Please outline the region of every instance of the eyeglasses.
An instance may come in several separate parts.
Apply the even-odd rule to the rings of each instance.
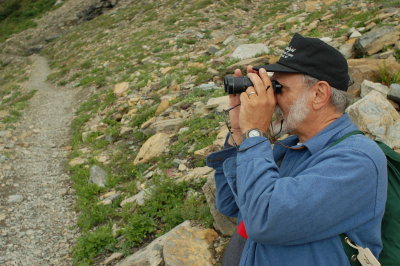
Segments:
[[[222,112],[225,124],[226,124],[229,133],[229,137],[232,141],[232,142],[237,150],[239,149],[239,148],[235,140],[234,140],[232,127],[231,126],[229,112],[230,111],[239,106],[241,105],[239,104],[236,105],[231,107],[227,109],[223,109],[223,112]]]

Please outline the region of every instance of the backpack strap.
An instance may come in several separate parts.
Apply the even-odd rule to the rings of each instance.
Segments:
[[[342,243],[343,248],[347,257],[348,257],[351,266],[361,266],[360,262],[356,259],[354,259],[358,252],[357,250],[346,243],[345,238],[347,237],[343,232],[340,236]],[[344,135],[330,144],[328,147],[329,148],[334,146],[341,142],[347,138],[353,135],[360,134],[364,135],[363,131],[358,130],[354,130],[354,131],[349,132]]]
[[[349,261],[351,266],[361,266],[361,264],[357,259],[356,257],[358,253],[358,250],[352,247],[348,244],[347,244],[345,239],[346,239],[347,236],[344,233],[340,235],[340,236],[342,243],[343,248],[347,257]]]
[[[364,135],[365,134],[361,131],[359,130],[356,130],[349,132],[344,135],[340,138],[331,143],[328,147],[328,148],[332,147],[341,142],[347,138],[353,135],[360,134]]]

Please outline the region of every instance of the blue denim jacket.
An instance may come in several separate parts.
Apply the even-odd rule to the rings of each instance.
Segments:
[[[230,148],[211,154],[207,157],[207,165],[215,169],[217,208],[222,214],[238,217],[239,221],[243,220],[249,237],[243,250],[240,265],[263,266],[271,265],[275,266],[284,265],[308,266],[315,265],[327,266],[350,265],[343,249],[339,235],[345,233],[360,246],[369,247],[376,257],[382,249],[381,234],[381,222],[385,207],[387,188],[387,174],[386,159],[382,151],[373,141],[362,135],[353,135],[333,147],[328,147],[332,142],[349,132],[357,129],[346,113],[305,143],[299,145],[297,136],[291,136],[281,142],[290,147],[306,146],[302,150],[290,150],[276,143],[273,148],[265,137],[257,137],[246,139],[240,146],[241,151],[237,152],[235,148]]]

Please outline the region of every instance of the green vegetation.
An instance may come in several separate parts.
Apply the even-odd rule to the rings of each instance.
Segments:
[[[13,123],[18,122],[22,115],[21,111],[27,107],[29,99],[33,97],[36,91],[31,91],[27,93],[23,93],[19,85],[9,85],[4,89],[0,91],[0,96],[3,100],[0,103],[0,111],[4,111],[8,114],[1,119],[0,116],[0,121],[8,125],[8,127],[13,127]]]
[[[35,1],[23,0],[5,0],[0,3],[0,42],[5,40],[11,35],[22,31],[28,28],[37,26],[33,20],[47,11],[53,8],[57,8],[54,5],[57,0],[39,0]]]
[[[83,234],[78,240],[76,245],[72,250],[74,265],[89,265],[93,263],[93,259],[102,252],[109,250],[112,250],[116,242],[115,238],[112,235],[112,231],[110,225],[106,225],[97,229],[93,232],[88,232]]]
[[[391,71],[386,65],[385,63],[384,65],[379,67],[379,70],[378,81],[384,84],[389,86],[394,83],[400,83],[400,72]]]
[[[49,81],[60,86],[76,87],[91,93],[81,105],[72,124],[73,132],[70,159],[82,159],[84,163],[69,168],[77,198],[75,209],[79,212],[78,224],[81,234],[72,252],[75,265],[99,264],[99,260],[113,252],[119,251],[127,255],[185,220],[194,220],[208,227],[212,226],[212,217],[201,188],[207,180],[200,178],[192,182],[177,182],[179,173],[176,160],[185,161],[185,165],[190,168],[205,166],[205,159],[195,155],[195,151],[205,148],[213,143],[223,121],[222,116],[215,112],[204,112],[201,105],[211,98],[225,95],[222,89],[202,90],[196,86],[213,80],[217,82],[225,74],[227,67],[240,61],[227,56],[233,48],[229,46],[219,56],[206,54],[207,46],[219,38],[218,32],[234,35],[239,40],[244,39],[248,42],[262,42],[283,32],[290,32],[325,16],[330,12],[335,13],[334,17],[319,22],[315,29],[306,32],[306,36],[323,37],[340,37],[346,35],[349,27],[361,27],[376,16],[379,9],[375,7],[359,10],[343,9],[340,2],[303,16],[304,8],[293,12],[293,2],[286,0],[265,1],[254,9],[250,1],[242,0],[213,1],[209,0],[191,1],[185,0],[179,1],[166,0],[152,3],[133,4],[80,24],[70,30],[58,39],[48,44],[42,53],[50,59],[54,72],[48,77]],[[133,164],[140,147],[151,135],[140,127],[154,117],[161,98],[165,95],[173,96],[169,104],[173,111],[160,114],[166,118],[185,117],[184,128],[172,136],[168,153],[143,164]],[[3,120],[9,125],[18,120],[24,107],[35,92],[24,93],[19,85],[24,79],[27,68],[0,63],[0,111],[6,111],[7,115]],[[18,1],[7,0],[7,6],[0,5],[0,41],[25,27],[34,26],[32,19],[53,7],[55,0]],[[95,165],[102,167],[107,173],[107,182],[105,188],[89,183],[89,168]],[[146,187],[146,200],[143,205],[133,204],[120,205],[121,201],[136,194]],[[400,81],[399,73],[391,73],[385,66],[380,73],[380,80],[386,84]],[[129,82],[128,98],[118,98],[112,91],[116,83]],[[101,202],[103,194],[114,190],[120,195],[110,203]],[[220,78],[210,74],[209,68],[218,71]],[[286,22],[291,18],[299,15],[303,18]],[[270,54],[280,54],[279,49],[271,50]],[[400,60],[400,51],[396,48],[395,55]],[[383,6],[392,6],[390,1],[384,1]],[[7,22],[14,25],[6,28]]]

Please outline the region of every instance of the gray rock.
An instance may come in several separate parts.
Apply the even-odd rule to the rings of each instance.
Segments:
[[[220,47],[216,45],[210,45],[207,50],[207,53],[212,55],[213,54],[217,53],[220,49]]]
[[[374,91],[376,91],[380,93],[385,97],[387,96],[389,89],[388,87],[380,83],[376,83],[368,80],[364,80],[361,84],[361,97],[362,97],[366,96],[369,92]]]
[[[146,190],[146,189],[139,192],[139,193],[131,197],[124,200],[120,203],[121,208],[122,207],[127,204],[129,203],[133,203],[138,205],[141,206],[144,204],[146,195],[150,192],[149,191],[148,189]]]
[[[8,198],[7,202],[10,203],[21,203],[23,200],[24,199],[22,195],[10,195]]]
[[[100,187],[105,187],[107,173],[100,167],[96,165],[95,165],[90,168],[90,173],[89,182],[92,183],[96,184]]]
[[[204,193],[212,215],[214,219],[214,224],[215,229],[222,233],[224,235],[231,236],[235,232],[236,228],[236,219],[225,216],[219,212],[216,208],[216,200],[215,195],[216,187],[214,179],[214,171],[208,177],[206,182],[202,189]]]
[[[269,53],[269,49],[265,44],[259,43],[257,44],[244,44],[237,47],[230,57],[232,58],[239,59],[241,60],[255,57],[263,53]]]
[[[383,27],[375,28],[358,39],[355,45],[356,51],[358,55],[366,55],[364,54],[370,55],[374,54],[381,50],[384,47],[388,45],[393,45],[400,37],[400,32],[396,30],[396,28],[392,26],[385,26]]]
[[[391,84],[390,89],[387,96],[390,99],[400,104],[400,84],[398,84],[394,83],[396,84]]]

